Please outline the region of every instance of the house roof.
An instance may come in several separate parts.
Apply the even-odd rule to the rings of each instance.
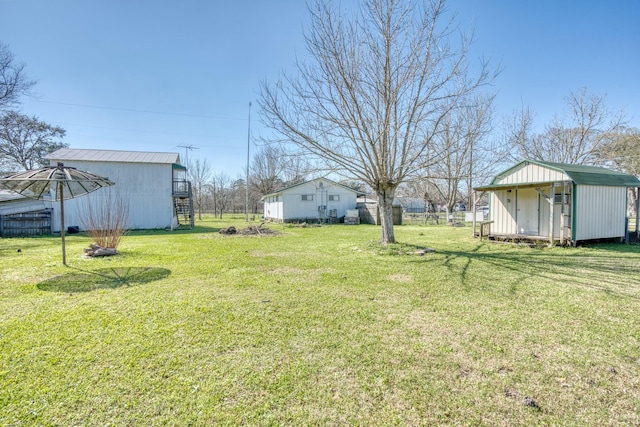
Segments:
[[[606,168],[591,166],[547,162],[532,160],[524,160],[494,177],[490,185],[473,188],[476,190],[489,190],[512,187],[533,186],[547,184],[551,182],[527,182],[504,184],[499,183],[501,179],[523,166],[530,164],[536,165],[558,171],[568,176],[575,184],[582,185],[591,185],[621,187],[640,187],[640,180],[635,176]]]
[[[317,181],[323,181],[327,182],[332,186],[338,186],[355,193],[358,195],[365,194],[357,190],[339,183],[338,183],[326,178],[317,178],[312,180],[299,183],[283,188],[277,191],[263,196],[262,200],[269,197],[281,194],[284,192],[299,186]]]
[[[180,158],[178,153],[168,152],[151,152],[131,151],[109,150],[81,149],[63,148],[44,156],[48,159],[56,161],[84,161],[107,162],[141,163],[180,164]]]

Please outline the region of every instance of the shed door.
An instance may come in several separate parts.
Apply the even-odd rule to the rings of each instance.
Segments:
[[[531,235],[535,236],[539,235],[539,193],[533,188],[526,189],[521,189],[517,190],[517,234]]]

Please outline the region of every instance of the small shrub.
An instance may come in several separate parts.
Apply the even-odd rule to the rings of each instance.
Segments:
[[[104,198],[88,198],[84,206],[85,215],[83,216],[82,225],[86,232],[94,241],[99,246],[103,248],[116,249],[127,231],[126,227],[129,213],[129,208],[128,201],[124,200],[120,195],[108,189]]]

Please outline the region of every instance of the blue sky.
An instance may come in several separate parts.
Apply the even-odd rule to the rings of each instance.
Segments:
[[[152,151],[175,151],[193,158],[207,158],[216,172],[223,171],[234,178],[242,173],[246,160],[249,101],[253,104],[251,111],[251,131],[254,136],[269,134],[259,121],[257,95],[260,80],[274,80],[282,70],[291,70],[296,54],[304,55],[303,28],[309,20],[304,0],[185,0],[181,1],[147,0],[0,0],[0,41],[8,45],[17,59],[26,63],[29,76],[37,81],[38,99],[24,100],[22,112],[67,129],[65,140],[71,147]],[[475,25],[474,57],[489,57],[504,68],[492,87],[497,92],[496,113],[499,119],[524,105],[536,110],[536,123],[541,127],[555,114],[563,114],[565,95],[584,87],[597,94],[606,94],[606,102],[610,109],[625,108],[632,126],[640,126],[640,0],[581,1],[557,0],[448,0],[449,10],[458,12],[458,23],[463,31]],[[357,4],[357,0],[343,0],[343,4]],[[193,151],[179,146],[193,146]],[[257,149],[252,140],[252,153]]]

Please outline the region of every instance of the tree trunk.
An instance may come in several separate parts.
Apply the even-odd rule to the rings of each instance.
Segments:
[[[629,188],[628,190],[628,194],[630,202],[629,203],[628,216],[637,216],[638,212],[636,212],[637,200],[636,189],[634,188]]]
[[[395,193],[395,189],[385,189],[387,190],[382,190],[377,193],[379,214],[382,231],[382,237],[381,244],[395,243],[393,219],[393,204]]]

